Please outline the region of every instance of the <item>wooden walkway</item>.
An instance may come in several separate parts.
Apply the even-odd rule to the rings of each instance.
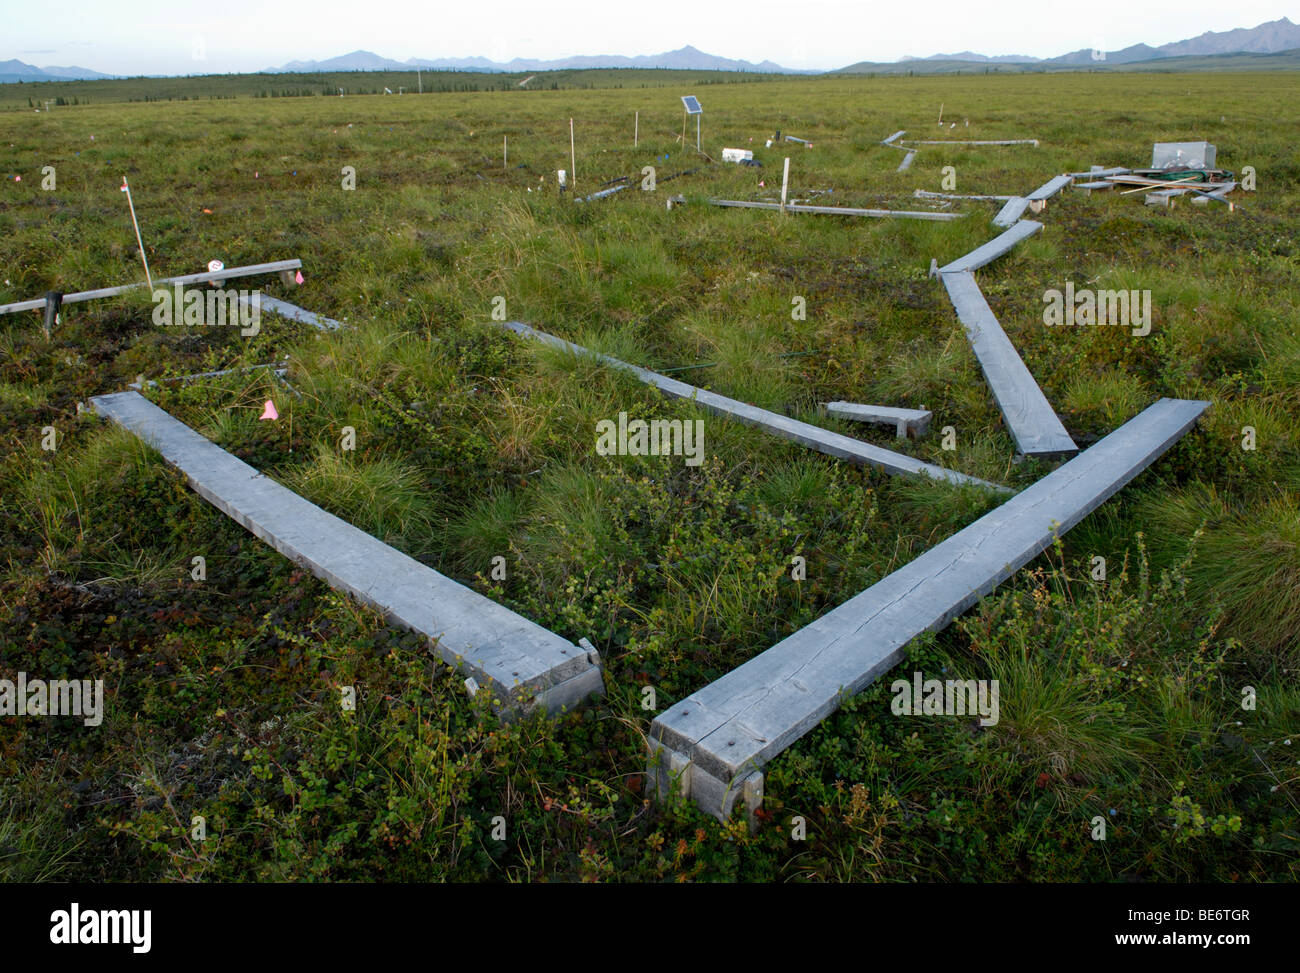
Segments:
[[[783,209],[791,212],[830,215],[837,215],[882,218],[895,218],[940,221],[952,221],[963,218],[965,214],[925,211],[905,211],[823,206],[787,203]],[[769,202],[710,199],[710,204],[723,207],[781,210],[782,204]]]
[[[1009,492],[1008,488],[927,463],[909,456],[889,450],[705,390],[582,347],[518,322],[507,322],[504,326],[517,333],[581,356],[589,356],[610,366],[629,373],[667,395],[692,401],[705,410],[757,427],[765,431],[840,459],[875,467],[893,475],[906,474],[926,476],[956,485],[974,485],[1000,492]]]
[[[301,269],[301,261],[295,258],[287,260],[167,278],[154,279],[154,289],[172,286],[177,284],[184,285],[224,280]],[[89,291],[62,294],[61,304],[75,303],[121,295],[135,289],[148,287],[145,281]],[[47,302],[45,297],[0,306],[0,315],[19,311],[44,309]]]
[[[342,323],[319,314],[304,309],[288,302],[263,294],[259,294],[260,310],[268,310],[286,319],[306,323],[320,330],[336,330],[345,327]],[[250,304],[254,302],[245,300],[240,303]]]
[[[390,622],[429,637],[431,650],[501,698],[507,709],[528,710],[539,706],[552,713],[577,705],[593,693],[604,693],[602,671],[597,656],[439,573],[325,511],[232,456],[137,393],[125,392],[91,398],[93,408],[159,451],[167,462],[184,474],[199,495],[288,558],[305,567],[331,585],[381,612]]]
[[[713,815],[726,820],[739,799],[753,810],[762,798],[762,767],[832,713],[846,696],[857,693],[901,660],[904,647],[919,634],[940,629],[997,587],[1139,474],[1188,431],[1210,403],[1164,398],[1107,437],[997,508],[821,618],[671,707],[652,723],[650,772],[660,796],[675,788]]]
[[[1021,454],[1028,456],[1055,456],[1075,453],[1077,448],[997,320],[970,272],[940,275],[1010,433]]]
[[[940,275],[970,271],[980,268],[1008,252],[1020,242],[1038,232],[1043,228],[1041,223],[1031,220],[1019,220],[999,236],[952,262],[937,269]]]

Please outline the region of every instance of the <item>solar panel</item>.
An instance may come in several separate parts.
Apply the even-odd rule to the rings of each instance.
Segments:
[[[687,114],[702,114],[702,109],[696,96],[682,96],[682,100]]]

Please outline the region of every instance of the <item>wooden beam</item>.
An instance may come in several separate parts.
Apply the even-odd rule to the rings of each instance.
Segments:
[[[992,140],[918,140],[910,139],[904,141],[907,145],[940,145],[963,146],[1005,146],[1026,144],[1036,146],[1040,145],[1038,139]]]
[[[514,332],[579,356],[587,356],[612,367],[629,373],[668,396],[692,401],[707,411],[733,419],[840,459],[877,468],[892,475],[905,474],[925,476],[956,485],[974,485],[1000,492],[1009,492],[1008,488],[940,467],[785,416],[714,393],[582,347],[518,322],[506,322],[504,326]]]
[[[1042,229],[1042,224],[1035,221],[1022,219],[1018,221],[997,237],[954,261],[937,269],[939,274],[955,273],[972,271],[986,265],[1009,251],[1020,242]]]
[[[940,630],[1024,566],[1144,470],[1191,428],[1209,402],[1162,399],[1114,432],[994,510],[786,639],[667,709],[654,720],[649,733],[651,778],[660,797],[675,789],[724,821],[739,800],[754,810],[762,795],[762,768],[836,709],[846,697],[858,693],[901,661],[906,644],[924,632]]]
[[[1023,456],[1056,456],[1074,453],[1077,448],[989,307],[971,273],[941,273],[942,280],[1012,437]]]
[[[916,155],[916,151],[908,149],[896,170],[898,172],[905,171],[910,168]]]
[[[269,310],[284,318],[306,323],[320,330],[337,330],[346,326],[340,322],[307,310],[282,300],[263,294],[259,294],[260,310]],[[245,298],[241,303],[251,305],[255,302]]]
[[[841,401],[828,402],[825,408],[828,415],[850,420],[894,426],[897,438],[903,439],[922,436],[928,431],[932,418],[932,413],[927,410],[860,404]]]
[[[918,198],[956,200],[1007,201],[1017,197],[1005,195],[980,195],[943,193],[917,189],[913,195]]]
[[[1039,213],[1047,204],[1048,200],[1074,182],[1074,178],[1069,176],[1054,176],[1026,197],[1030,202],[1030,208]]]
[[[963,218],[965,214],[922,211],[904,211],[823,206],[787,203],[783,208],[788,212],[880,218],[896,218],[938,221],[951,221]],[[782,210],[781,204],[757,201],[746,201],[710,199],[709,204],[723,207]]]
[[[1019,220],[1028,206],[1030,201],[1024,197],[1011,197],[992,221],[993,225],[1002,228],[1009,228]]]
[[[93,408],[159,451],[165,460],[185,475],[196,493],[294,562],[305,567],[331,585],[381,612],[390,622],[428,637],[431,649],[451,666],[465,670],[478,684],[491,687],[508,706],[524,710],[540,707],[552,713],[574,706],[593,693],[604,694],[599,657],[439,573],[325,511],[226,452],[137,393],[125,392],[91,398]]]
[[[301,260],[294,259],[181,276],[155,280],[154,289],[177,284],[184,285],[196,283],[209,282],[273,273],[301,268]],[[143,282],[87,291],[64,294],[61,299],[63,304],[80,302],[116,296],[147,285]],[[43,309],[46,304],[46,298],[42,298],[0,305],[0,314],[28,310]]]
[[[882,141],[882,144],[886,145],[890,145],[905,134],[905,130],[899,130]]]

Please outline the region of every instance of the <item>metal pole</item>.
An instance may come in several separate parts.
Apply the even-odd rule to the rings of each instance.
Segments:
[[[571,166],[570,173],[571,185],[576,191],[576,152],[574,136],[574,126],[573,119],[570,117],[571,151]]]
[[[701,113],[696,113],[697,123],[697,152],[700,151],[700,117]]]

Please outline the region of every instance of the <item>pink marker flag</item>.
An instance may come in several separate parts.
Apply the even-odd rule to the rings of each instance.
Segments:
[[[300,285],[304,283],[304,279],[302,274],[300,270],[298,270],[295,275],[295,280],[296,284]]]
[[[272,400],[266,400],[264,407],[264,411],[258,420],[277,420],[279,415]]]

